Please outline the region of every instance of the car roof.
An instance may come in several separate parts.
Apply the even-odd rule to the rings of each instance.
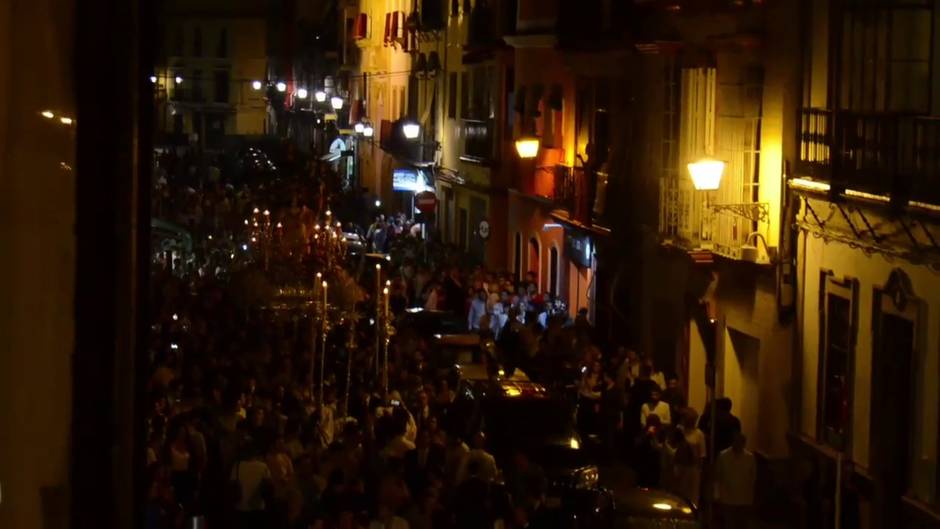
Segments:
[[[489,380],[489,374],[485,365],[481,363],[461,364],[456,366],[460,379],[476,382]],[[535,385],[521,369],[516,369],[511,376],[500,375],[500,382],[504,385],[508,383],[529,383]]]
[[[637,487],[614,492],[615,510],[617,514],[676,519],[696,519],[696,509],[694,505],[682,497],[663,490]]]
[[[477,334],[438,334],[434,336],[435,343],[447,346],[464,346],[475,347],[480,345],[480,336]]]

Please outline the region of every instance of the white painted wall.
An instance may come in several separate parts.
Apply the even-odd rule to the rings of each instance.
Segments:
[[[815,438],[816,425],[819,340],[818,307],[821,269],[831,269],[837,277],[851,277],[859,280],[858,319],[853,402],[851,458],[864,468],[870,464],[870,398],[873,337],[872,328],[874,289],[884,286],[893,268],[901,268],[909,276],[915,293],[926,305],[921,331],[926,334],[918,338],[924,346],[915,360],[919,376],[916,414],[922,427],[911,426],[921,435],[915,441],[914,452],[919,461],[914,466],[914,484],[916,490],[934,490],[937,463],[938,407],[940,400],[937,383],[940,367],[938,352],[940,348],[940,274],[920,265],[915,265],[900,259],[888,259],[880,254],[868,255],[839,242],[827,241],[803,234],[799,237],[802,260],[800,297],[802,308],[799,315],[802,327],[802,364],[801,433]]]

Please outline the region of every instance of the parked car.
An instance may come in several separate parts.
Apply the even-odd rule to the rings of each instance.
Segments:
[[[531,381],[519,369],[508,377],[499,371],[495,376],[477,365],[463,367],[463,375],[459,377],[450,426],[456,428],[459,434],[468,437],[480,430],[487,435],[489,448],[501,468],[507,468],[515,452],[520,451],[525,453],[544,470],[551,489],[587,489],[596,487],[599,475],[598,468],[589,450],[582,449],[582,440],[575,427],[574,410],[570,404],[553,396],[544,386]],[[478,376],[468,376],[471,366]]]

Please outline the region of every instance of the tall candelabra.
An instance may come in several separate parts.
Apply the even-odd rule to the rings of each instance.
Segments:
[[[312,252],[323,265],[325,270],[329,271],[343,260],[346,254],[346,245],[341,223],[337,221],[333,222],[331,211],[327,209],[322,225],[319,223],[314,226],[314,234],[311,242]]]
[[[270,210],[266,209],[262,211],[257,207],[255,207],[250,218],[245,220],[245,224],[248,228],[251,244],[260,253],[265,271],[269,269],[270,257],[273,245],[280,237],[283,227],[280,221],[275,224],[272,222]]]
[[[318,399],[321,409],[324,404],[325,360],[327,351],[326,341],[328,333],[330,329],[330,324],[328,314],[328,304],[327,297],[328,285],[327,281],[322,281],[321,285],[322,289],[322,308],[320,322],[321,343],[320,358],[319,390]]]
[[[349,323],[346,345],[347,360],[346,373],[346,378],[343,407],[343,412],[344,416],[349,416],[349,404],[351,389],[351,378],[354,352],[356,349],[356,324],[358,317],[355,311],[354,303],[347,316]]]

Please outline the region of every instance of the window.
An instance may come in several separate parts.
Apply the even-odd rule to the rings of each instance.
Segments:
[[[515,114],[512,110],[515,98],[514,85],[514,69],[511,67],[507,67],[505,74],[505,88],[504,93],[506,94],[505,99],[505,124],[504,131],[507,137],[512,137],[515,120]]]
[[[457,89],[458,82],[457,81],[457,73],[454,72],[449,73],[448,86],[448,118],[455,119],[457,115],[457,104],[458,100]]]
[[[200,27],[195,27],[193,37],[193,42],[192,55],[195,57],[201,57],[203,45],[202,44],[202,31]]]
[[[459,208],[458,238],[458,246],[463,250],[467,250],[469,225],[468,210],[465,208]]]
[[[819,386],[817,390],[820,440],[837,450],[848,451],[851,431],[852,401],[855,345],[857,321],[856,312],[857,282],[853,280],[837,280],[829,273],[823,272],[821,276],[820,323],[821,338],[819,352]]]
[[[925,2],[909,1],[903,5],[885,6],[890,2],[874,2],[858,0],[849,0],[843,14],[841,75],[839,101],[843,109],[871,112],[909,112],[924,113],[928,112],[930,81],[932,8]]]
[[[550,250],[549,273],[549,291],[551,295],[556,296],[558,295],[558,284],[559,262],[559,253],[557,247],[553,246]]]
[[[214,102],[219,103],[229,103],[229,72],[226,70],[216,70],[214,77]]]
[[[491,66],[481,66],[472,69],[470,79],[472,86],[466,99],[469,101],[469,108],[464,111],[464,117],[483,120],[494,118],[494,112],[491,94],[491,80],[495,69]]]
[[[203,72],[200,70],[193,70],[193,77],[190,82],[192,86],[192,100],[196,102],[200,102],[204,101],[203,84],[204,83],[203,76]]]
[[[460,73],[461,78],[460,89],[460,114],[462,118],[470,118],[470,83],[469,72],[465,72]]]
[[[228,54],[228,37],[226,28],[221,28],[219,34],[219,38],[216,49],[216,57],[221,58],[226,58]]]
[[[182,83],[176,83],[174,78],[178,77],[183,78],[185,73],[181,70],[172,73],[168,76],[167,83],[172,86],[172,100],[181,101],[185,99],[185,83],[188,81],[184,78]]]
[[[398,100],[398,116],[399,118],[403,116],[406,108],[406,87],[399,87],[398,90],[399,99]]]
[[[174,56],[181,57],[184,55],[184,36],[182,28],[177,27],[174,31],[174,38],[172,47]]]
[[[531,237],[529,241],[529,253],[527,261],[527,273],[531,273],[535,274],[536,280],[540,288],[539,274],[540,276],[540,243],[536,237]]]
[[[418,98],[418,79],[416,75],[413,74],[409,76],[407,91],[407,109],[406,111],[409,116],[417,116],[418,114],[419,103]]]

